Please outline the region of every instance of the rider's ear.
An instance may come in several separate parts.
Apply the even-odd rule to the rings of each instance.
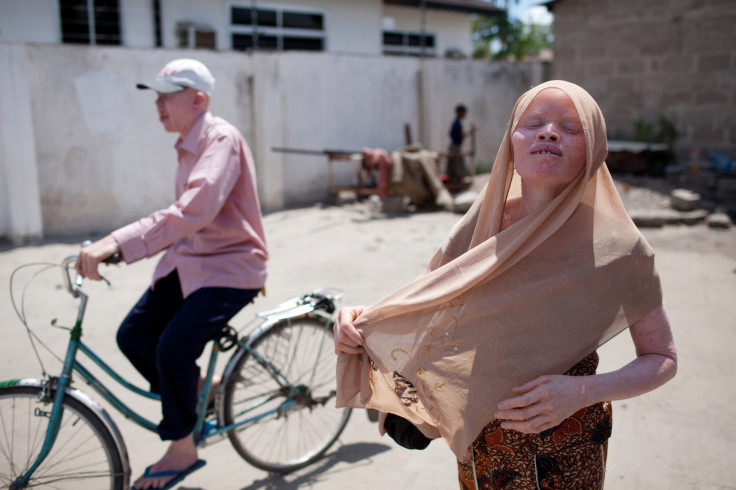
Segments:
[[[203,108],[207,108],[209,104],[209,96],[201,91],[196,91],[192,102],[194,106],[198,109]]]

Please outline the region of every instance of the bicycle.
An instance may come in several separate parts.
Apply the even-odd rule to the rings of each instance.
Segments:
[[[240,456],[252,465],[269,472],[288,473],[315,462],[334,444],[349,420],[351,409],[334,408],[335,386],[332,317],[343,290],[321,288],[258,313],[239,331],[228,325],[213,343],[198,407],[194,436],[201,447],[216,436],[227,437]],[[71,328],[55,326],[69,330],[69,340],[61,371],[57,376],[48,375],[42,365],[43,379],[14,379],[0,382],[0,487],[14,489],[52,485],[56,488],[128,489],[131,474],[125,442],[116,424],[105,409],[80,390],[72,387],[72,374],[76,373],[120,413],[147,430],[155,431],[156,425],[122,402],[76,358],[80,352],[125,388],[145,398],[159,400],[159,395],[138,387],[117,373],[82,341],[82,327],[88,296],[82,289],[82,279],[78,274],[73,281],[70,274],[76,255],[64,259],[61,264],[44,264],[60,267],[66,290],[80,302],[75,323]],[[212,383],[218,354],[234,348],[234,352],[227,363],[211,404]],[[11,300],[33,343],[33,334],[26,320],[23,298],[20,311],[13,297],[13,280],[21,265],[11,276]],[[260,320],[254,328],[247,328]]]

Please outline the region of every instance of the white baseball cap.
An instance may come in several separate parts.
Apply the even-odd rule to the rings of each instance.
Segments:
[[[201,91],[210,96],[213,92],[215,80],[206,66],[202,63],[193,59],[178,59],[170,62],[162,68],[154,81],[149,83],[139,83],[135,86],[139,89],[151,89],[161,93],[170,93],[180,91],[190,87]]]

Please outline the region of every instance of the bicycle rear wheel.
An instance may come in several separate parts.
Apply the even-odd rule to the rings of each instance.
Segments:
[[[224,418],[227,425],[272,411],[270,415],[232,430],[228,434],[232,444],[241,456],[252,465],[270,472],[287,473],[308,465],[320,458],[333,444],[346,426],[351,410],[335,408],[336,375],[332,323],[330,318],[315,315],[281,320],[258,337],[250,344],[253,350],[273,365],[291,383],[292,389],[271,370],[263,366],[263,362],[246,350],[237,353],[240,357],[227,381],[224,402]]]
[[[121,490],[125,488],[125,477],[120,453],[107,427],[97,414],[74,397],[65,394],[63,402],[64,411],[59,426],[58,435],[51,451],[32,476],[28,487],[63,489],[106,489]],[[0,388],[0,488],[7,488],[28,470],[35,461],[42,447],[47,430],[52,403],[41,402],[42,388],[37,386],[11,386]]]

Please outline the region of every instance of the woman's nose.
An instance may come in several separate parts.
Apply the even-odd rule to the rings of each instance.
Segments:
[[[540,129],[537,135],[537,139],[542,141],[546,140],[557,141],[559,138],[559,134],[551,124],[547,124]]]

